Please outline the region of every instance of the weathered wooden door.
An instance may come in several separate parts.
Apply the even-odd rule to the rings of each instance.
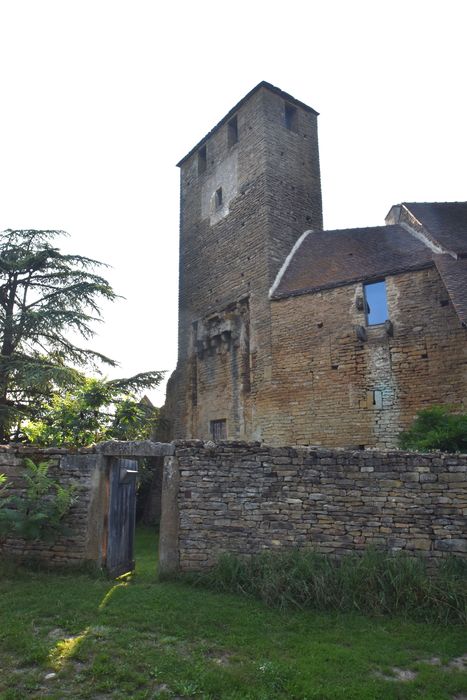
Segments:
[[[134,569],[134,545],[136,502],[136,480],[138,469],[137,461],[127,459],[113,458],[110,463],[109,476],[109,497],[108,530],[106,565],[107,572],[114,578]]]

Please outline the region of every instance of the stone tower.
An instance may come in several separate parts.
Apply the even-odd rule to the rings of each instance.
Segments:
[[[179,319],[178,365],[169,382],[166,409],[173,438],[260,439],[262,431],[262,417],[256,410],[256,398],[271,381],[271,347],[269,290],[277,273],[298,237],[307,229],[322,229],[322,211],[316,111],[266,82],[262,82],[242,99],[179,163],[181,177]]]

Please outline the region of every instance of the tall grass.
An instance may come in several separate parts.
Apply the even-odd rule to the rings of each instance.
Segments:
[[[467,562],[460,559],[450,559],[438,564],[434,570],[428,571],[425,560],[402,553],[390,554],[369,548],[361,555],[353,554],[337,558],[312,552],[289,550],[275,553],[267,552],[245,558],[227,554],[222,555],[214,569],[191,578],[194,583],[219,591],[237,593],[258,598],[269,606],[281,608],[310,608],[323,611],[353,611],[373,615],[403,615],[414,619],[435,622],[467,623]]]

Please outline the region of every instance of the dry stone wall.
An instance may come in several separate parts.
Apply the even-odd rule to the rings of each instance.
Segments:
[[[439,558],[451,554],[467,556],[466,518],[467,512],[467,456],[407,453],[399,451],[350,451],[303,447],[266,447],[258,443],[227,442],[218,444],[195,441],[175,442],[175,456],[170,462],[178,467],[179,561],[181,571],[198,570],[212,566],[220,554],[227,551],[242,555],[288,547],[311,548],[320,552],[339,555],[375,546],[393,551],[402,550],[432,558]]]
[[[5,495],[24,495],[26,490],[24,458],[28,457],[36,463],[47,461],[49,465],[49,475],[56,478],[62,486],[68,487],[73,484],[76,488],[76,500],[64,521],[69,534],[59,537],[55,542],[29,541],[10,537],[4,541],[0,540],[0,553],[31,560],[35,559],[47,564],[64,566],[80,564],[90,561],[98,563],[99,555],[98,528],[94,528],[96,517],[94,507],[99,494],[99,484],[102,473],[99,456],[88,451],[72,454],[68,450],[56,448],[40,449],[23,446],[14,447],[0,447],[0,472],[6,475],[9,487]]]

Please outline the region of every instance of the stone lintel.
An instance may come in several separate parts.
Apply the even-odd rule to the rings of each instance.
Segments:
[[[160,457],[171,456],[175,453],[175,448],[173,444],[167,443],[154,442],[150,440],[136,441],[121,441],[112,440],[96,444],[95,449],[97,453],[105,456],[114,457],[130,458],[135,457]]]

